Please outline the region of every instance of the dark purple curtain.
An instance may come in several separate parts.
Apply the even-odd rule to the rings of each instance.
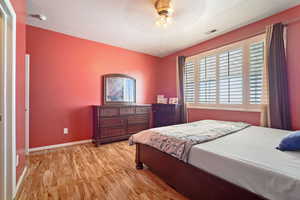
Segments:
[[[187,111],[185,103],[184,88],[184,75],[185,61],[186,57],[184,56],[179,56],[178,59],[178,71],[179,89],[179,103],[181,106],[181,123],[186,123],[187,121]]]
[[[287,67],[285,51],[284,38],[284,25],[280,23],[273,25],[272,37],[271,38],[268,60],[269,78],[269,98],[270,114],[270,118],[271,128],[275,128],[289,130],[291,129],[291,120],[290,115],[289,96],[288,88],[287,71]]]

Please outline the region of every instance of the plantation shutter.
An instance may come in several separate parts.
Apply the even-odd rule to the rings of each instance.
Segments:
[[[195,66],[194,62],[190,61],[187,61],[184,68],[184,88],[185,102],[190,103],[194,103],[195,101]]]
[[[263,87],[263,79],[264,59],[264,43],[262,40],[261,42],[255,43],[250,45],[250,49],[249,52],[250,56],[249,61],[250,61],[249,70],[249,78],[250,98],[250,104],[260,104],[261,102],[262,93]]]
[[[242,104],[243,102],[243,52],[242,47],[238,49],[233,50],[223,53],[222,52],[219,56],[219,98],[220,104]]]
[[[211,57],[206,57],[200,60],[199,67],[199,97],[198,102],[204,104],[215,104],[217,99],[217,93],[216,95],[217,87],[217,82],[216,77],[217,79],[216,70],[217,60],[216,56],[209,56]]]
[[[268,79],[265,66],[265,57],[264,53],[265,49],[265,35],[262,34],[245,40],[195,55],[187,58],[184,70],[184,92],[186,101],[190,107],[210,108],[231,109],[237,109],[259,111],[262,109],[261,104],[268,105],[268,88],[266,82]]]

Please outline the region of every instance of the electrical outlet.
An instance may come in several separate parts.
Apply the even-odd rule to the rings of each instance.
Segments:
[[[69,133],[68,128],[64,128],[64,134],[68,134]]]
[[[16,168],[19,164],[19,155],[17,153],[16,158]]]

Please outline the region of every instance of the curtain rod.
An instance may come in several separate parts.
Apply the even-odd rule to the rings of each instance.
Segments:
[[[197,55],[204,52],[212,50],[223,47],[224,46],[244,40],[266,33],[266,31],[264,30],[260,30],[262,31],[259,31],[255,33],[250,34],[246,36],[241,37],[232,41],[224,43],[220,45],[210,48],[204,49],[196,53],[194,53],[190,55],[186,55],[184,56],[189,57]],[[294,23],[299,22],[300,22],[300,17],[287,21],[283,22],[282,23],[286,26],[287,26]]]

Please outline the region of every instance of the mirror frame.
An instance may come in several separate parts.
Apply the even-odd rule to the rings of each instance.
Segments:
[[[130,76],[123,74],[105,74],[107,75],[103,75],[103,89],[102,87],[103,95],[103,104],[106,105],[129,105],[136,104],[136,79]],[[130,79],[134,81],[134,101],[132,102],[125,101],[111,102],[107,102],[106,99],[107,95],[106,86],[106,80],[109,78],[114,78],[112,77],[122,78],[126,78]]]

